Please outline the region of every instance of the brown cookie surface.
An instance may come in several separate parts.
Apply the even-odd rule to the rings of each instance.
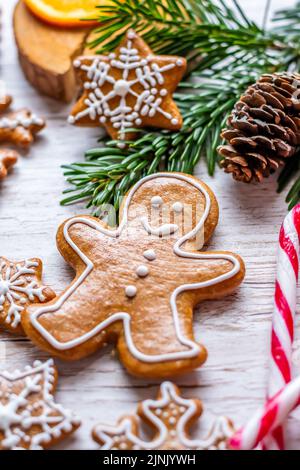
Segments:
[[[7,110],[11,104],[12,102],[12,97],[9,95],[3,95],[1,96],[0,97],[0,113],[1,113]]]
[[[5,178],[7,175],[9,171],[17,162],[19,156],[18,153],[13,150],[7,149],[0,149],[0,180]]]
[[[130,190],[120,210],[120,225],[116,230],[110,229],[102,222],[89,216],[78,216],[67,221],[60,227],[57,237],[58,248],[65,259],[76,271],[76,278],[63,293],[44,306],[29,306],[22,317],[22,324],[27,335],[40,347],[63,359],[74,360],[88,356],[108,342],[115,342],[122,362],[130,373],[140,376],[152,376],[163,377],[188,371],[200,365],[205,361],[207,353],[204,347],[195,341],[193,333],[193,309],[201,300],[217,298],[231,293],[241,282],[244,276],[244,263],[237,255],[227,252],[206,252],[200,251],[215,229],[218,219],[218,205],[213,193],[204,183],[188,175],[168,173],[159,173],[143,179]]]

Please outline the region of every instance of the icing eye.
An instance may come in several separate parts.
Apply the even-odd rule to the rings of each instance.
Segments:
[[[177,213],[181,213],[183,210],[183,204],[180,202],[175,202],[172,206],[173,211]]]
[[[153,196],[151,200],[151,204],[153,208],[158,208],[162,206],[163,202],[162,198],[159,196]]]

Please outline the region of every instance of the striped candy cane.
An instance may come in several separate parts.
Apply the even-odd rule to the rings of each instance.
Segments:
[[[279,240],[279,248],[277,270],[277,277],[275,287],[275,301],[272,325],[271,348],[271,364],[267,398],[274,397],[291,381],[292,357],[292,347],[294,336],[294,320],[296,305],[296,292],[298,277],[299,263],[300,207],[299,203],[286,217],[280,231]],[[242,448],[246,439],[248,449],[250,444],[255,446],[261,441],[263,437],[268,436],[261,445],[265,449],[280,450],[284,449],[284,438],[281,418],[277,420],[277,413],[281,414],[281,409],[274,405],[271,398],[267,403],[265,413],[259,413],[259,418],[255,418],[243,429],[239,431],[233,439],[235,448]],[[278,420],[279,427],[273,426]],[[285,398],[284,394],[280,402]],[[272,428],[272,433],[268,434]]]
[[[268,434],[273,432],[281,426],[291,412],[300,405],[300,376],[285,386],[279,393],[266,402],[265,406],[260,411],[256,413],[246,426],[234,434],[229,440],[229,448],[236,450],[250,450],[254,449],[265,439]]]

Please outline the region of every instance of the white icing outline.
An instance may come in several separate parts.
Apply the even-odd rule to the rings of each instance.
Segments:
[[[177,422],[175,442],[178,438],[178,444],[183,446],[191,450],[219,450],[215,445],[218,440],[225,442],[233,435],[233,430],[230,426],[227,418],[223,416],[216,418],[206,439],[201,439],[191,440],[186,435],[188,423],[198,410],[194,399],[186,399],[178,395],[176,388],[171,382],[163,382],[160,387],[161,398],[158,400],[149,399],[141,403],[144,416],[152,423],[154,427],[159,433],[158,437],[153,441],[145,442],[136,435],[132,433],[132,423],[130,419],[124,418],[119,425],[115,426],[97,425],[94,431],[98,439],[103,442],[100,450],[111,450],[114,443],[112,438],[119,434],[125,434],[126,439],[143,450],[155,450],[162,446],[169,437],[170,430],[159,417],[154,414],[153,409],[162,409],[170,403],[174,403],[179,406],[183,406],[187,409]],[[111,438],[110,434],[114,435]]]
[[[211,204],[209,195],[199,181],[184,175],[168,173],[157,173],[144,178],[134,185],[130,191],[125,203],[122,220],[117,230],[111,231],[102,227],[98,222],[81,217],[76,217],[67,221],[64,227],[64,237],[68,244],[86,265],[86,268],[76,281],[67,289],[57,302],[49,306],[45,306],[38,309],[30,315],[31,324],[52,347],[60,351],[68,350],[80,345],[92,338],[113,323],[117,321],[123,321],[125,338],[130,353],[140,361],[150,363],[192,358],[197,356],[201,349],[200,345],[182,335],[176,303],[177,296],[184,291],[205,288],[219,283],[234,277],[240,270],[240,263],[234,256],[225,254],[213,254],[185,252],[179,247],[188,240],[193,239],[202,228],[209,214]],[[148,355],[141,352],[135,347],[131,335],[130,326],[131,316],[126,312],[117,312],[80,337],[63,343],[54,338],[38,321],[39,317],[45,313],[56,312],[81,284],[92,271],[94,266],[92,262],[74,243],[69,234],[70,227],[77,223],[82,223],[110,237],[117,238],[121,233],[127,222],[128,209],[134,194],[144,183],[153,179],[162,177],[184,181],[198,189],[205,196],[205,207],[203,215],[195,228],[175,242],[173,250],[177,256],[193,259],[223,259],[229,261],[234,265],[232,270],[213,279],[192,284],[185,284],[176,288],[171,295],[170,301],[176,335],[179,342],[190,349],[186,351],[153,355]]]
[[[35,125],[38,126],[42,126],[44,125],[44,121],[33,113],[29,112],[29,116],[17,116],[13,118],[8,116],[8,117],[3,116],[5,117],[0,118],[0,130],[3,129],[15,130],[18,127],[22,127],[25,129],[30,129],[30,127]],[[20,113],[22,112],[21,110]]]

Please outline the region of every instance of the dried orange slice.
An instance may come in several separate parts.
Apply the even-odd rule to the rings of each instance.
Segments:
[[[95,20],[90,20],[99,16],[99,10],[95,7],[98,5],[102,5],[109,4],[109,0],[29,0],[24,0],[25,3],[34,14],[42,20],[57,26],[68,27],[90,27],[98,22]]]

